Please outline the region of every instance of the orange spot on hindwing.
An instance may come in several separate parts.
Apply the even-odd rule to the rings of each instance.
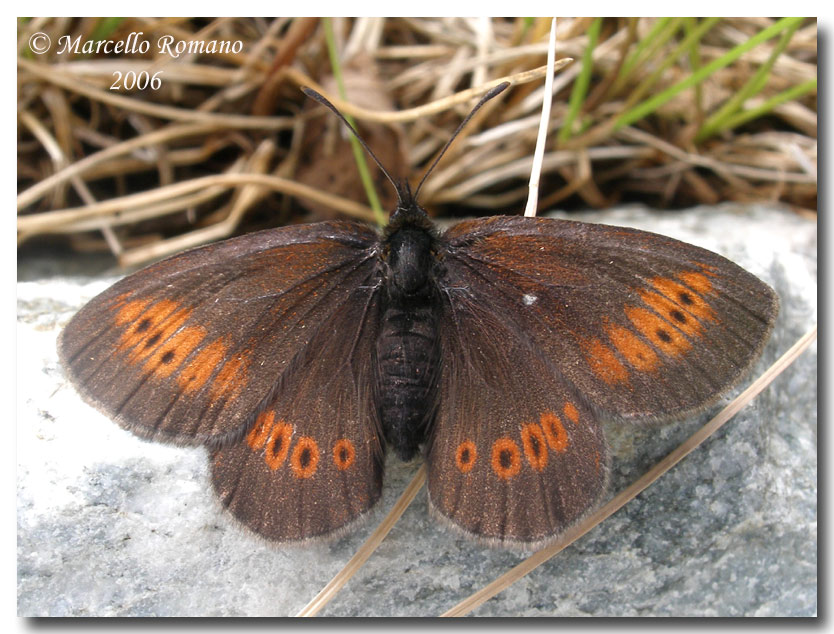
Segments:
[[[347,439],[340,439],[335,444],[333,450],[333,455],[334,463],[339,470],[343,471],[349,468],[355,461],[355,448],[352,442]]]
[[[463,473],[469,473],[474,467],[477,456],[476,445],[471,441],[467,440],[460,443],[457,448],[455,454],[455,460],[457,468]]]
[[[296,477],[304,479],[312,477],[317,469],[319,458],[319,451],[317,443],[310,437],[300,437],[296,443],[292,453],[290,464]]]
[[[249,447],[253,450],[258,450],[263,447],[268,439],[274,423],[274,412],[270,411],[261,413],[256,420],[256,422],[246,437],[246,441]]]
[[[521,457],[520,450],[516,442],[506,436],[498,439],[494,442],[492,447],[491,464],[493,470],[500,479],[508,480],[515,476],[520,472],[521,466]]]
[[[569,438],[560,418],[553,412],[545,411],[540,417],[540,421],[543,432],[548,445],[552,449],[558,452],[562,452],[566,451],[569,445]]]
[[[282,420],[273,426],[264,450],[264,458],[267,465],[271,470],[275,470],[283,464],[289,451],[293,430],[293,426]]]
[[[530,423],[523,426],[521,431],[522,445],[529,464],[537,471],[541,471],[546,467],[548,459],[548,454],[545,436],[541,426],[536,423]]]
[[[579,412],[573,403],[568,402],[563,406],[563,411],[566,416],[570,420],[576,425],[579,421]]]

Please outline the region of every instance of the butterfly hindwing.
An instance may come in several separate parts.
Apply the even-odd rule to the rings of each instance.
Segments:
[[[727,259],[700,248],[662,236],[630,229],[542,218],[498,217],[458,224],[445,234],[447,285],[463,284],[455,275],[466,270],[467,281],[483,300],[517,317],[521,328],[533,338],[541,351],[594,408],[624,419],[672,419],[700,409],[735,384],[758,356],[772,328],[779,305],[775,294],[768,286]]]
[[[383,444],[374,404],[372,354],[378,330],[378,290],[370,287],[356,288],[342,308],[324,322],[282,379],[275,398],[259,416],[254,425],[239,443],[215,451],[213,457],[213,485],[222,503],[245,526],[271,540],[279,542],[296,542],[325,536],[339,530],[367,511],[379,498],[382,482]]]
[[[238,438],[270,397],[281,374],[308,343],[316,325],[326,321],[358,285],[368,283],[374,270],[372,251],[378,237],[372,229],[356,223],[332,222],[259,232],[171,257],[121,280],[82,308],[64,329],[58,346],[62,364],[83,397],[123,426],[144,437],[191,444],[208,442],[217,445]]]
[[[512,317],[477,299],[473,287],[457,286],[446,290],[441,340],[445,352],[440,384],[440,401],[427,452],[429,497],[433,511],[456,527],[487,542],[532,547],[543,543],[578,521],[603,494],[607,480],[607,448],[601,426],[591,410],[522,333]],[[463,283],[467,276],[461,274],[456,280]]]

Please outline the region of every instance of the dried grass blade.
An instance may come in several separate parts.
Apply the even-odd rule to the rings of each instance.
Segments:
[[[529,185],[529,194],[524,215],[528,217],[535,217],[537,210],[539,183],[551,110],[556,38],[556,18],[552,18],[551,25],[546,66],[548,70],[545,80],[545,86],[543,97],[542,109],[534,155],[533,166],[531,170]]]
[[[344,101],[330,94],[320,86],[305,75],[292,68],[287,68],[287,76],[300,85],[308,85],[322,94],[344,114],[349,114],[361,120],[385,123],[408,122],[439,113],[479,96],[505,81],[514,84],[528,83],[545,76],[547,69],[546,65],[535,69],[493,79],[479,86],[464,90],[444,98],[406,110],[398,111],[377,111],[366,109]],[[573,60],[568,58],[555,61],[555,70],[561,69]]]
[[[157,105],[143,100],[110,93],[79,80],[78,77],[62,73],[60,67],[41,64],[18,58],[17,62],[20,68],[40,78],[74,93],[81,94],[91,99],[131,112],[136,112],[168,120],[208,123],[213,123],[225,128],[242,129],[283,130],[291,128],[293,119],[289,117],[253,116],[210,113],[169,106]]]
[[[386,517],[340,572],[320,591],[318,595],[303,608],[296,616],[303,617],[315,616],[336,594],[361,567],[379,545],[413,500],[424,484],[426,479],[426,468],[424,463],[420,468]]]
[[[53,188],[81,174],[95,166],[137,149],[165,142],[174,139],[202,135],[217,129],[217,125],[200,123],[173,125],[119,143],[99,151],[75,162],[60,171],[53,174],[20,193],[17,197],[18,212],[43,196]]]
[[[373,214],[368,207],[321,191],[317,189],[283,178],[269,174],[222,174],[195,178],[145,192],[127,195],[86,206],[27,215],[18,217],[17,230],[28,235],[47,232],[68,222],[75,222],[103,215],[141,207],[218,185],[225,185],[231,187],[248,184],[261,185],[289,195],[311,199],[353,217],[364,220],[373,220]]]

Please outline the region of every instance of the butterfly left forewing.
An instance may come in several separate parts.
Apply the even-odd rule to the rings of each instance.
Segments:
[[[333,535],[369,510],[381,495],[383,447],[373,397],[372,353],[378,330],[378,291],[371,286],[355,288],[340,310],[322,323],[303,352],[292,364],[276,389],[275,396],[240,443],[214,451],[212,475],[214,487],[223,505],[243,524],[258,534],[277,542],[298,542]]]
[[[63,367],[84,398],[122,425],[142,436],[181,443],[214,443],[236,439],[253,419],[296,354],[305,347],[317,324],[327,319],[358,285],[368,283],[375,269],[370,255],[377,238],[374,231],[358,224],[333,222],[284,228],[252,234],[177,255],[125,278],[84,306],[64,329],[58,345]]]
[[[604,493],[607,479],[607,447],[599,421],[586,403],[531,344],[511,315],[503,315],[499,307],[478,300],[471,287],[464,284],[444,288],[441,340],[444,351],[437,416],[430,434],[427,453],[429,499],[433,511],[453,526],[481,540],[506,546],[535,547],[552,540],[582,518]],[[465,283],[466,274],[456,280]]]
[[[463,284],[454,277],[465,273],[472,288],[485,300],[515,315],[535,344],[594,408],[628,420],[671,419],[704,407],[732,386],[759,356],[772,328],[779,305],[775,294],[766,284],[728,260],[704,249],[651,233],[622,228],[542,218],[496,217],[459,224],[446,233],[448,284]]]

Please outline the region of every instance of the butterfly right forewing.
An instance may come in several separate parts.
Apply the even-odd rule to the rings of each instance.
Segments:
[[[308,342],[316,328],[344,303],[355,287],[369,282],[375,270],[374,251],[378,234],[359,223],[331,222],[259,232],[174,256],[125,278],[87,304],[63,330],[58,349],[66,372],[86,399],[123,426],[144,437],[190,444],[204,443],[219,444],[239,438],[273,393],[281,375]]]

